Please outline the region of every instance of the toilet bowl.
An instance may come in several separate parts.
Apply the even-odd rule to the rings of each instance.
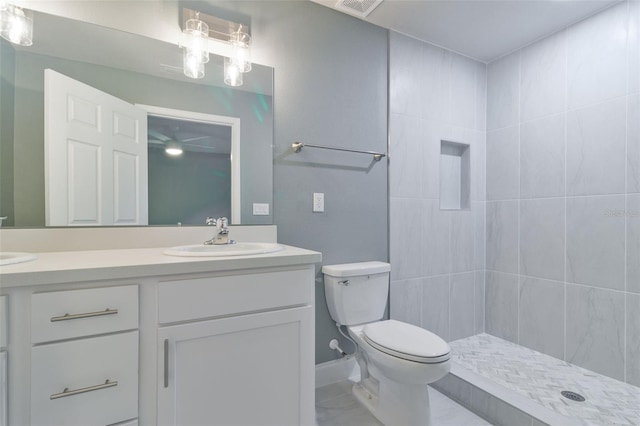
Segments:
[[[387,426],[414,425],[424,426],[430,424],[430,411],[427,385],[445,376],[450,371],[450,348],[444,340],[425,329],[396,320],[382,320],[387,301],[390,265],[382,262],[365,262],[337,265],[325,265],[322,270],[325,275],[325,293],[330,313],[338,326],[345,326],[357,346],[356,358],[361,370],[361,380],[353,386],[353,394],[375,417]]]

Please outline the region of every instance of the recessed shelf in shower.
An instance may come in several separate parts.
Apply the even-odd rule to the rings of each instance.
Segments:
[[[440,210],[468,210],[470,207],[470,188],[471,184],[470,171],[470,158],[471,150],[468,144],[461,143],[442,140],[440,154]]]

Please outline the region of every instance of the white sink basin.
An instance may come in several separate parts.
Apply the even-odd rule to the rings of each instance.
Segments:
[[[19,252],[0,252],[0,266],[25,262],[36,260],[38,256],[27,253]]]
[[[173,256],[195,257],[240,256],[262,254],[278,252],[284,250],[284,247],[275,243],[263,243],[239,242],[234,244],[216,245],[206,245],[202,244],[173,247],[163,251],[163,254]]]

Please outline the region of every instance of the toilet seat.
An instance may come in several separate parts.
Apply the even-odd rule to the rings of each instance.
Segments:
[[[394,320],[386,320],[365,325],[362,331],[363,336],[366,342],[375,348],[390,355],[415,362],[431,364],[446,362],[450,357],[450,350],[449,346],[445,341],[435,334],[429,331],[413,325]]]

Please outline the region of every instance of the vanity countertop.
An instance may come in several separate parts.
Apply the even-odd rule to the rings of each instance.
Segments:
[[[163,251],[167,248],[154,248],[69,251],[36,253],[37,259],[30,262],[0,266],[0,287],[14,287],[84,281],[110,280],[143,277],[214,272],[233,270],[248,270],[258,268],[301,265],[322,262],[322,253],[290,246],[282,245],[285,249],[279,252],[256,255],[220,257],[180,257],[164,255]]]

